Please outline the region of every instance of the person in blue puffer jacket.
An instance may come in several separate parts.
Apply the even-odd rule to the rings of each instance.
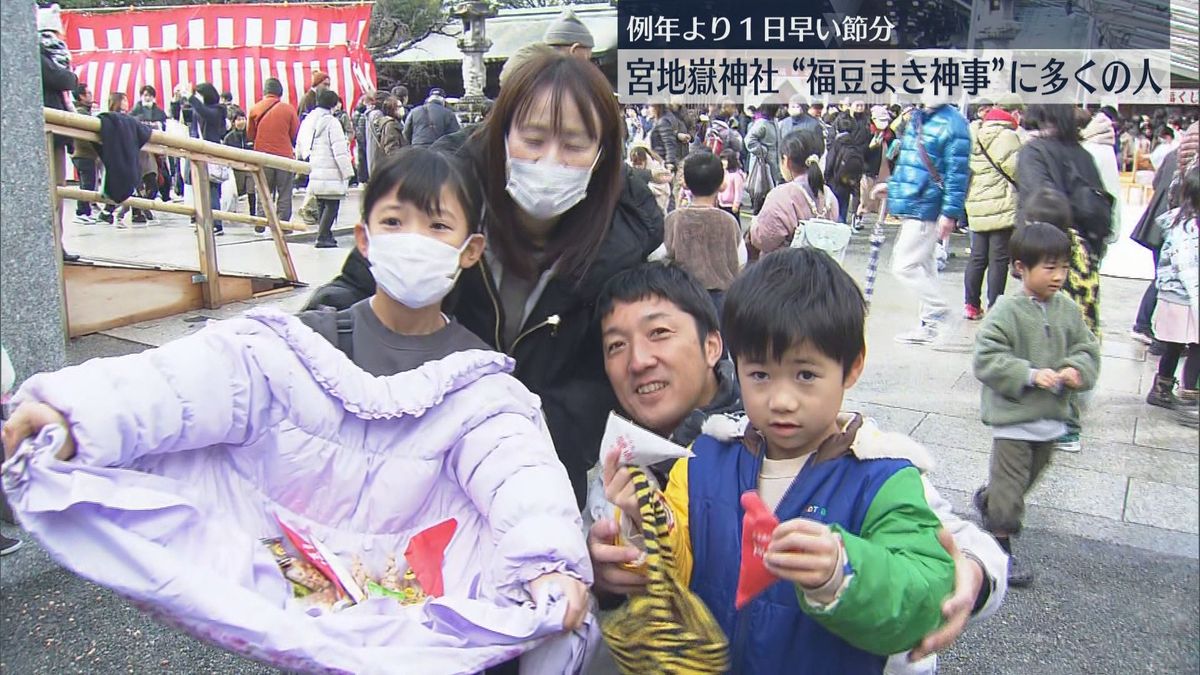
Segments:
[[[935,255],[936,243],[947,236],[962,217],[970,174],[969,165],[971,138],[968,123],[959,111],[942,100],[927,99],[921,109],[914,111],[901,141],[901,147],[894,171],[886,187],[889,212],[903,220],[893,253],[892,274],[920,297],[920,324],[915,330],[897,335],[896,341],[917,344],[929,344],[937,338],[943,323],[949,317],[948,307],[938,288]]]

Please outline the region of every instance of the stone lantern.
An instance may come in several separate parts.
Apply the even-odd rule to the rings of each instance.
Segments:
[[[486,84],[486,69],[483,56],[493,44],[486,36],[486,19],[497,16],[496,11],[489,2],[474,1],[457,4],[450,13],[463,21],[463,32],[456,44],[464,56],[462,64],[464,95],[458,105],[459,111],[466,114],[468,123],[478,122],[481,118],[487,102],[484,92]]]

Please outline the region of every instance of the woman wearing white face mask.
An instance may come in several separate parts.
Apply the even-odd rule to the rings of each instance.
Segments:
[[[604,283],[617,272],[637,265],[662,244],[663,215],[648,187],[631,178],[622,161],[624,125],[609,83],[593,64],[555,53],[534,58],[509,72],[492,112],[480,127],[443,138],[433,147],[469,158],[480,177],[486,203],[483,227],[487,245],[481,266],[463,272],[458,284],[459,295],[451,310],[456,318],[495,349],[511,354],[517,360],[516,377],[541,397],[550,432],[581,502],[586,490],[586,471],[595,463],[607,413],[617,403],[602,367],[599,329],[593,317],[593,303]]]

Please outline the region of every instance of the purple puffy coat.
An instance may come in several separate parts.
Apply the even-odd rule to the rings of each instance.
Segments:
[[[476,672],[526,651],[522,672],[579,673],[596,636],[594,621],[572,634],[559,634],[565,608],[560,593],[533,604],[525,584],[542,574],[559,570],[591,584],[592,574],[573,492],[543,424],[538,399],[508,374],[513,362],[502,354],[467,351],[385,379],[370,376],[294,317],[258,309],[239,319],[212,324],[192,336],[137,355],[99,360],[28,379],[16,399],[44,401],[66,415],[79,448],[73,461],[61,462],[51,456],[63,433],[52,427],[25,444],[4,467],[4,487],[23,524],[57,560],[78,574],[115,590],[154,615],[221,646],[284,668],[308,671],[458,673]],[[297,607],[289,586],[259,538],[280,535],[274,513],[308,530],[346,561],[356,554],[377,579],[391,552],[400,560],[411,535],[453,516],[459,522],[444,563],[445,596],[411,607],[377,598],[335,613]]]

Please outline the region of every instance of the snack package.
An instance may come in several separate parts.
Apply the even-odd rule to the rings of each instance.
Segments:
[[[739,610],[756,596],[778,580],[765,566],[764,557],[774,531],[779,524],[778,518],[768,508],[756,491],[747,491],[741,497],[741,504],[745,511],[743,523],[742,551],[738,583],[734,607]]]
[[[587,511],[590,522],[607,518],[615,519],[620,524],[620,531],[614,543],[618,545],[630,544],[644,550],[642,539],[640,523],[630,519],[604,497],[603,474],[603,463],[614,453],[618,453],[620,466],[648,467],[664,461],[694,456],[691,451],[633,423],[614,413],[610,413],[601,445],[599,466],[594,470],[588,496]],[[634,562],[625,564],[626,569],[639,572],[644,571],[644,560],[640,559]],[[647,471],[646,475],[652,487],[659,489],[659,485],[651,472]]]
[[[313,565],[294,554],[287,547],[282,537],[260,539],[273,555],[278,566],[291,585],[294,597],[301,599],[305,605],[332,607],[338,603],[339,595],[333,581],[327,577]]]
[[[287,538],[297,550],[302,558],[313,566],[322,575],[333,583],[335,596],[347,595],[353,603],[360,602],[367,596],[353,579],[350,571],[339,558],[326,548],[319,540],[302,535],[299,531],[276,516],[276,520]]]
[[[430,595],[424,591],[415,571],[410,568],[405,571],[403,575],[399,573],[395,556],[390,555],[383,575],[379,581],[368,580],[365,586],[368,597],[384,597],[396,600],[403,605],[410,605],[422,603]]]

